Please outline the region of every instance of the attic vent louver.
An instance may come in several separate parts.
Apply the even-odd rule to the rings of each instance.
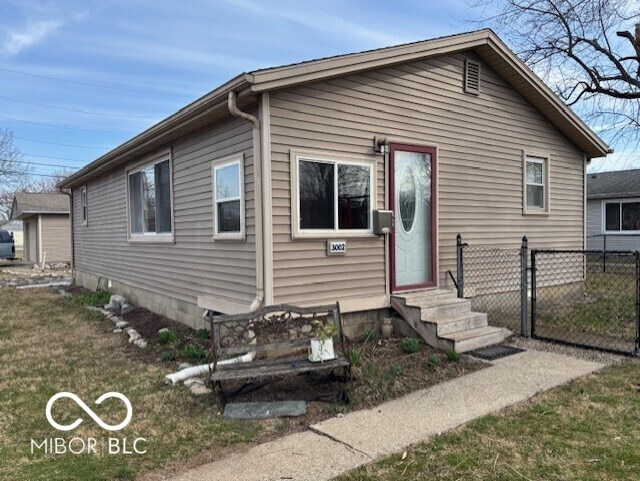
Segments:
[[[464,90],[467,93],[477,95],[479,94],[480,80],[480,64],[476,62],[466,59],[465,62]]]

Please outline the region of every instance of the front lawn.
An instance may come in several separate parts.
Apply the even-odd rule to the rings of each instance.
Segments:
[[[464,427],[375,463],[370,464],[338,477],[339,481],[471,480],[511,481],[516,480],[603,481],[638,480],[640,470],[640,366],[636,360],[616,367],[611,367],[565,386],[539,396],[528,402],[477,420]]]

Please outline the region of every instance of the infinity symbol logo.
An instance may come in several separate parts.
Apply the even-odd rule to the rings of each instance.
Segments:
[[[116,431],[122,429],[128,425],[131,420],[133,412],[132,406],[127,397],[120,393],[116,392],[108,392],[100,396],[94,403],[99,405],[107,399],[112,398],[120,399],[126,405],[127,413],[125,419],[120,423],[114,426],[106,423],[99,417],[75,394],[67,392],[61,392],[51,397],[46,406],[46,416],[49,423],[56,429],[62,431],[69,431],[74,429],[82,423],[83,419],[79,418],[69,425],[63,425],[59,424],[52,418],[51,411],[53,405],[59,398],[68,398],[73,400],[81,408],[102,428],[109,431]]]

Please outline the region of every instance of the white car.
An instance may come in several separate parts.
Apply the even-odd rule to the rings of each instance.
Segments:
[[[13,235],[4,229],[0,229],[0,259],[6,259],[15,260],[15,245]]]

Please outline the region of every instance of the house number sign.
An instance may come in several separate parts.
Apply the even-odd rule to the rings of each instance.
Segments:
[[[327,255],[330,256],[341,255],[345,255],[347,250],[347,244],[345,240],[327,240]]]

